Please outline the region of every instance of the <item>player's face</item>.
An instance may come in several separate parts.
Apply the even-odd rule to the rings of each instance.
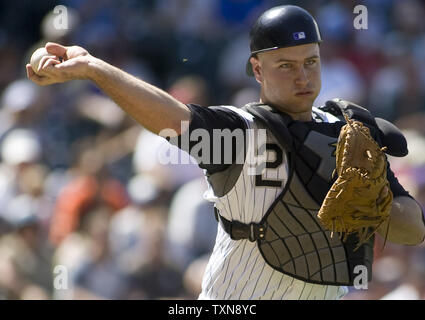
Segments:
[[[279,49],[266,52],[260,53],[257,58],[251,58],[251,61],[256,79],[261,85],[261,101],[271,105],[289,114],[295,119],[306,121],[311,120],[311,109],[314,101],[320,92],[321,86],[321,80],[320,75],[321,71],[319,46],[315,43]]]

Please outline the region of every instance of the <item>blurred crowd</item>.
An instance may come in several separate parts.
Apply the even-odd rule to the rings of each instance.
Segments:
[[[316,17],[322,33],[322,91],[315,104],[321,105],[328,99],[337,97],[353,101],[370,109],[375,115],[394,122],[406,135],[409,145],[409,155],[404,158],[390,158],[391,167],[403,185],[425,207],[425,55],[425,2],[417,0],[324,0],[308,1],[246,0],[167,0],[89,1],[73,0],[32,2],[21,1],[0,1],[0,183],[0,299],[196,299],[200,291],[202,275],[215,241],[217,227],[211,204],[202,199],[206,184],[201,170],[195,164],[179,165],[161,165],[156,154],[167,141],[148,132],[123,112],[90,82],[81,80],[44,87],[37,86],[26,79],[25,66],[34,50],[49,41],[82,46],[92,54],[136,76],[162,88],[184,103],[195,103],[206,106],[224,104],[242,107],[245,103],[258,100],[259,86],[245,74],[245,62],[249,55],[249,27],[261,12],[272,6],[291,3],[303,6]],[[377,237],[373,280],[365,291],[352,289],[345,299],[425,299],[425,246],[408,247],[391,244]],[[368,8],[368,30],[355,30],[353,8],[360,3]],[[55,29],[53,9],[57,4],[67,7],[68,29]]]

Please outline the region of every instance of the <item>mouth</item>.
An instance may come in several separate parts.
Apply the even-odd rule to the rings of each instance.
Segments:
[[[300,91],[295,94],[295,96],[301,97],[308,96],[312,95],[313,93],[313,91],[309,91],[308,90],[304,91]]]

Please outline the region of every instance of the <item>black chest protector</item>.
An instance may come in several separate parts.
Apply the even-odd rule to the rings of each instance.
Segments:
[[[345,124],[344,120],[333,123],[292,121],[287,115],[277,112],[268,106],[259,104],[249,104],[243,108],[252,114],[270,130],[287,152],[289,168],[288,180],[283,190],[267,211],[260,223],[247,225],[236,221],[228,221],[216,212],[216,216],[225,230],[235,240],[248,238],[252,241],[256,241],[264,259],[274,269],[298,279],[311,283],[335,285],[352,285],[359,272],[357,265],[367,269],[368,281],[371,281],[372,271],[374,237],[355,250],[359,238],[354,234],[347,237],[346,241],[342,241],[337,235],[330,237],[330,231],[323,228],[317,218],[317,214],[324,199],[333,182],[332,173],[335,168],[335,157],[336,143],[341,127]],[[369,120],[373,131],[373,118],[367,110],[360,116],[366,125]],[[356,119],[356,111],[350,117]]]
[[[354,278],[359,272],[356,267],[361,265],[367,268],[369,279],[371,281],[373,256],[373,239],[362,245],[358,250],[354,251],[358,241],[357,235],[352,235],[344,242],[337,236],[331,237],[330,232],[322,227],[317,218],[317,214],[324,199],[333,182],[332,173],[335,168],[335,157],[336,143],[341,128],[345,123],[341,121],[335,123],[291,121],[287,118],[280,116],[286,125],[290,137],[283,136],[287,145],[290,172],[284,189],[265,214],[262,223],[266,226],[264,236],[258,240],[259,249],[265,260],[275,269],[304,281],[315,283],[335,285],[353,285]],[[264,106],[253,106],[247,110],[254,113],[260,111],[264,113]],[[277,123],[266,122],[266,118],[262,117],[263,123],[276,133],[276,128],[271,129]]]

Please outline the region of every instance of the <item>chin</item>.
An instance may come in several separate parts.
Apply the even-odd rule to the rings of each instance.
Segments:
[[[291,109],[295,112],[304,112],[308,111],[312,109],[314,100],[308,99],[300,99],[302,100],[295,101],[292,103],[291,104],[292,108]]]
[[[306,111],[310,109],[312,109],[314,101],[315,101],[315,97],[310,97],[306,98],[296,99],[299,101],[295,101],[294,104],[297,105],[298,109],[300,109]]]
[[[298,98],[300,97],[294,97],[293,99],[287,100],[277,100],[274,102],[265,100],[267,101],[263,102],[273,106],[278,109],[284,112],[294,113],[294,114],[298,113],[302,113],[310,111],[312,110],[314,100],[313,97],[304,97]]]

